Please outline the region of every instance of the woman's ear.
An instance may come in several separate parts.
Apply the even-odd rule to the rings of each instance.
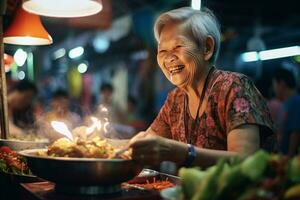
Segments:
[[[209,36],[208,37],[207,36],[205,40],[204,51],[204,60],[207,61],[212,57],[214,51],[215,45],[215,43],[213,37]]]

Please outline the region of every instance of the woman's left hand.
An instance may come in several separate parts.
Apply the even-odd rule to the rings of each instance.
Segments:
[[[172,154],[171,156],[172,148],[172,142],[169,141],[169,139],[160,136],[149,134],[148,134],[143,137],[133,138],[130,142],[130,146],[132,149],[132,159],[142,163],[143,164],[148,165],[146,164],[153,165],[160,164],[160,162],[167,160],[171,160]]]

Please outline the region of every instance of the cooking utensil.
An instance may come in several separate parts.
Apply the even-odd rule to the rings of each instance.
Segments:
[[[38,156],[37,152],[46,152],[46,149],[34,149],[28,150],[20,151],[19,154],[26,157],[28,165],[32,172],[36,175],[42,178],[59,184],[87,186],[92,185],[112,185],[119,184],[126,181],[131,179],[137,175],[142,170],[142,166],[138,165],[135,161],[131,160],[115,159],[84,158],[72,158],[58,157]]]
[[[116,154],[112,157],[114,158],[120,158],[122,154],[129,150],[129,146],[125,147],[121,149],[114,153]]]
[[[45,148],[49,143],[49,142],[45,140],[39,141],[28,141],[22,140],[4,139],[0,139],[0,146],[6,146],[10,147],[13,150],[17,151],[29,149]]]

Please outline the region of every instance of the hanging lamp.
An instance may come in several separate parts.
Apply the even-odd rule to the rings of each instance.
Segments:
[[[101,0],[28,0],[23,3],[23,8],[27,11],[36,14],[51,17],[82,17],[86,16],[93,15],[101,11],[103,7]]]
[[[23,10],[21,6],[16,12],[16,14],[12,23],[7,29],[4,34],[4,38],[3,39],[4,43],[10,44],[25,45],[45,45],[52,44],[53,41],[51,37],[45,29],[42,24],[39,16],[31,13],[29,13],[24,10]]]

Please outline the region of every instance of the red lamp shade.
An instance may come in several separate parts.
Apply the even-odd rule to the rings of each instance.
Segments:
[[[23,10],[21,6],[17,11],[13,21],[6,31],[5,30],[3,41],[8,44],[29,45],[46,45],[54,43],[51,37],[45,29],[42,24],[39,16],[31,13],[29,13],[24,10]]]
[[[12,56],[8,54],[4,53],[4,60],[5,72],[8,72],[9,71],[11,66],[14,62],[14,60],[13,56]]]

